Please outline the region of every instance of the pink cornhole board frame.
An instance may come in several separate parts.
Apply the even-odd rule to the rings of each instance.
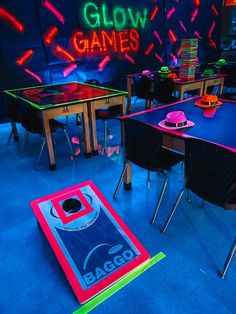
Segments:
[[[139,266],[150,258],[149,254],[125,224],[98,189],[91,180],[82,183],[30,202],[39,223],[47,238],[52,248],[72,287],[74,292],[80,303],[86,302]],[[80,211],[66,212],[63,207],[64,202],[69,199],[74,199],[81,204]]]

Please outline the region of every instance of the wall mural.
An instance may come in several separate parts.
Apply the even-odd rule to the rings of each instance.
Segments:
[[[92,78],[96,78],[105,83],[109,81],[120,82],[125,89],[124,75],[146,69],[158,70],[162,65],[179,65],[181,52],[180,47],[182,38],[198,37],[199,41],[199,61],[216,59],[220,52],[220,28],[221,0],[138,0],[134,1],[114,0],[93,1],[73,0],[17,0],[13,1],[1,0],[0,5],[0,56],[1,60],[0,81],[0,89],[11,88],[76,80],[81,81]]]

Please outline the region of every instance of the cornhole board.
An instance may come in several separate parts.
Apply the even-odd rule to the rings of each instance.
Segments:
[[[149,254],[125,224],[91,180],[82,183],[30,202],[39,223],[46,236],[80,303],[86,302],[142,264],[151,258]]]

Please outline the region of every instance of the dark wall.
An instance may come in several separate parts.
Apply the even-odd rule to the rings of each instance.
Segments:
[[[199,61],[216,60],[220,55],[220,25],[221,1],[217,0],[137,0],[133,1],[115,0],[92,1],[76,0],[0,0],[0,90],[28,86],[77,80],[82,81],[92,78],[96,78],[103,82],[111,81],[120,82],[125,87],[124,75],[146,69],[158,70],[163,64],[172,64],[179,63],[179,51],[181,38],[199,37]]]

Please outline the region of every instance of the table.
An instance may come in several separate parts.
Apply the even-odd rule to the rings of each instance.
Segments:
[[[216,74],[212,76],[208,77],[202,77],[200,72],[196,72],[194,80],[190,80],[182,79],[179,78],[174,80],[175,86],[175,91],[178,91],[178,99],[183,101],[184,93],[188,91],[198,90],[198,95],[202,95],[206,93],[209,86],[214,86],[219,85],[219,89],[218,93],[221,94],[223,90],[225,76],[227,75],[223,74]],[[126,75],[127,83],[127,93],[128,91],[127,104],[128,104],[127,109],[128,113],[131,113],[131,102],[132,90],[132,86],[134,82],[134,78],[137,74],[138,75],[142,73],[137,73],[135,74],[130,74]],[[156,70],[155,72],[154,70],[153,74],[158,75]],[[179,72],[177,71],[172,71],[175,72]]]
[[[92,156],[92,151],[90,141],[90,136],[89,123],[90,122],[92,136],[93,148],[95,151],[97,149],[96,120],[94,112],[95,108],[99,108],[107,106],[112,106],[119,103],[121,107],[121,114],[125,114],[125,99],[127,92],[81,83],[75,82],[45,85],[35,87],[10,90],[6,90],[5,93],[22,101],[38,109],[41,115],[47,146],[49,157],[49,168],[52,170],[56,169],[56,164],[53,147],[51,134],[49,124],[49,120],[57,117],[83,113],[83,126],[85,149],[86,156]],[[89,122],[88,110],[90,111],[90,120]]]
[[[222,100],[223,104],[215,109],[215,111],[209,112],[193,104],[202,97],[196,96],[186,100],[141,112],[128,115],[120,118],[122,120],[127,118],[131,118],[153,126],[155,128],[162,131],[163,135],[163,146],[183,153],[185,148],[185,138],[189,137],[193,137],[212,142],[223,146],[235,152],[236,154],[236,125],[235,121],[236,113],[236,101],[226,100]],[[158,126],[158,122],[164,119],[168,112],[178,110],[184,111],[188,120],[195,122],[195,126],[188,128],[179,129],[175,131],[164,129]],[[126,187],[131,186],[131,165],[129,164],[124,181]]]

